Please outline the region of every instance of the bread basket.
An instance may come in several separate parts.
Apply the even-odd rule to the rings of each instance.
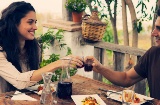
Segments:
[[[91,41],[101,41],[105,32],[107,24],[102,22],[101,21],[98,16],[98,12],[97,9],[93,9],[95,10],[92,10],[91,17],[90,15],[85,15],[82,21],[82,36],[83,38],[88,40]],[[85,17],[87,16],[87,18]]]

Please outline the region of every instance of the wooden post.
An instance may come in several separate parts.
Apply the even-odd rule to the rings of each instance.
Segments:
[[[94,55],[96,59],[100,61],[100,63],[104,64],[103,63],[104,59],[103,61],[104,58],[103,51],[106,51],[104,49],[96,48],[95,46],[94,51]],[[98,73],[94,72],[93,73],[93,78],[97,80],[102,81],[102,75]]]
[[[67,21],[71,21],[72,20],[72,16],[71,12],[70,12],[65,8],[65,4],[67,0],[62,0],[62,16],[63,20]]]
[[[146,79],[143,80],[135,84],[135,89],[134,89],[136,93],[137,93],[141,94],[146,95]],[[137,63],[141,57],[142,56],[137,56]]]
[[[123,71],[124,69],[124,60],[125,54],[123,53],[113,51],[114,55],[113,62],[113,69],[117,71]]]

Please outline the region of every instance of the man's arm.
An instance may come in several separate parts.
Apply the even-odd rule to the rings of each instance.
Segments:
[[[100,71],[99,69],[99,73],[101,74],[107,79],[111,82],[116,85],[120,85],[121,86],[126,87],[130,86],[143,79],[142,77],[138,75],[134,69],[135,68],[132,68],[129,70],[125,72],[122,72],[111,70],[103,66],[102,67]]]
[[[85,59],[86,62],[88,60],[92,61],[93,71],[94,71],[101,74],[102,75],[111,82],[116,85],[120,85],[121,86],[126,87],[130,86],[143,79],[142,77],[138,75],[134,69],[135,68],[132,68],[126,72],[121,72],[112,70],[102,65],[97,59],[92,56],[87,56]]]

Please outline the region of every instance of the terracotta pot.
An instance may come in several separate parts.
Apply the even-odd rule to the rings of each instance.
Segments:
[[[76,12],[72,12],[72,18],[73,22],[82,22],[82,16],[83,12],[78,13]]]

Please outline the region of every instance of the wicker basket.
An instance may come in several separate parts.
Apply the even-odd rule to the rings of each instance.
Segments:
[[[98,17],[98,11],[94,10],[96,11],[92,11],[92,15],[90,17],[86,18],[83,19],[82,24],[82,37],[85,39],[92,41],[98,41],[102,40],[104,33],[106,29],[106,25],[108,25],[100,21],[100,19]]]

